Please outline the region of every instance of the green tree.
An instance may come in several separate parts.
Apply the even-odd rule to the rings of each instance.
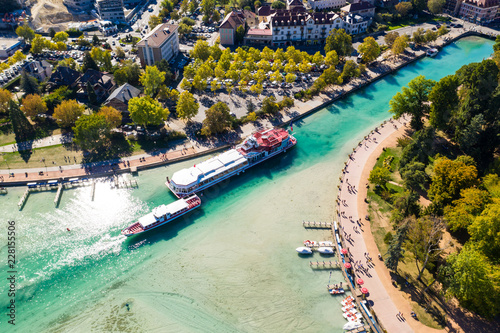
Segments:
[[[97,35],[93,35],[92,41],[92,45],[97,46],[101,43],[101,42],[98,36]]]
[[[99,112],[96,114],[103,116],[106,120],[106,121],[110,128],[115,128],[121,125],[122,120],[122,116],[121,112],[112,107],[108,106],[104,106],[99,109]]]
[[[419,203],[419,196],[416,192],[409,190],[404,191],[404,192],[393,195],[392,199],[393,201],[393,209],[391,212],[391,221],[397,225],[398,225],[406,218],[410,216],[414,216],[418,218],[421,212],[421,207]]]
[[[178,28],[178,32],[180,36],[180,38],[182,38],[191,33],[193,28],[191,28],[193,27],[184,23],[180,23]]]
[[[111,60],[111,55],[110,51],[106,50],[101,49],[103,48],[97,47],[93,47],[90,53],[91,56],[101,71],[111,71],[112,67]]]
[[[151,30],[162,23],[162,18],[159,17],[155,15],[151,15],[148,22],[149,26]]]
[[[75,142],[84,150],[99,150],[109,142],[110,129],[105,117],[97,114],[92,114],[90,115],[84,115],[77,120],[73,129]]]
[[[409,126],[416,130],[420,130],[423,126],[422,117],[426,115],[428,112],[429,107],[427,102],[428,100],[428,96],[435,83],[435,81],[427,79],[423,76],[418,76],[409,82],[408,87],[403,87],[402,92],[398,92],[392,99],[390,102],[391,109],[388,111],[394,114],[396,119],[400,118],[402,115],[406,114],[411,115],[412,119]]]
[[[207,42],[203,40],[198,40],[195,44],[193,48],[190,53],[193,58],[202,60],[203,62],[207,60],[210,57],[211,53],[210,47],[208,43],[209,42]]]
[[[327,52],[325,58],[325,64],[329,66],[334,67],[338,65],[339,61],[339,59],[336,51],[334,50]]]
[[[49,111],[53,112],[55,108],[56,107],[64,100],[70,99],[72,92],[73,91],[69,90],[67,86],[61,86],[48,95],[44,96],[43,100],[46,104]]]
[[[414,9],[414,10],[419,11],[417,12],[423,11],[427,9],[427,0],[411,0],[411,3]]]
[[[403,171],[409,163],[416,162],[420,162],[425,165],[429,165],[429,156],[431,156],[435,153],[433,151],[433,147],[435,136],[435,132],[434,128],[430,127],[425,128],[416,132],[413,136],[410,142],[403,149],[402,155],[399,162],[399,168]]]
[[[212,106],[205,112],[206,116],[205,120],[203,122],[203,126],[201,132],[203,135],[208,136],[218,133],[220,133],[231,127],[231,119],[229,107],[224,102],[218,102]]]
[[[430,12],[434,14],[438,14],[442,12],[443,6],[445,5],[446,1],[444,0],[430,0],[427,2],[427,6]]]
[[[498,260],[500,257],[500,204],[498,201],[494,203],[487,205],[483,212],[477,217],[474,220],[468,227],[468,231],[471,237],[470,241],[474,242],[481,251],[493,260]]]
[[[400,36],[395,39],[393,44],[391,48],[391,50],[394,55],[398,55],[404,52],[405,50],[408,46],[408,36],[405,34]]]
[[[386,183],[391,179],[390,171],[386,168],[382,167],[376,167],[370,172],[369,181],[371,183],[381,186],[385,188],[386,187]]]
[[[396,4],[395,8],[398,13],[403,17],[405,17],[410,13],[413,8],[413,6],[411,2],[401,2],[397,4]]]
[[[400,259],[404,258],[404,251],[403,246],[405,242],[407,237],[409,221],[415,220],[415,217],[410,217],[401,224],[398,228],[395,235],[392,239],[389,245],[387,252],[385,256],[385,264],[387,268],[397,273],[397,269]]]
[[[55,36],[56,32],[54,29],[55,28],[50,28],[49,31],[49,36],[52,38]]]
[[[52,39],[55,42],[65,42],[67,41],[69,36],[66,32],[62,31],[61,32],[57,32]]]
[[[27,23],[24,24],[19,26],[18,26],[15,31],[18,36],[24,39],[24,41],[29,43],[31,41],[35,38],[35,32],[29,27]]]
[[[426,42],[425,34],[425,30],[423,28],[419,28],[414,32],[413,33],[413,42],[417,44],[422,44]]]
[[[18,104],[15,101],[11,100],[9,102],[9,117],[13,131],[14,131],[16,142],[24,142],[33,139],[35,133],[33,127],[24,114],[20,109]],[[26,163],[29,159],[29,155],[22,152],[20,153]]]
[[[447,130],[452,114],[458,104],[458,95],[457,90],[459,85],[459,81],[455,75],[449,75],[438,81],[429,94],[428,98],[431,103],[429,117],[430,124],[440,130]]]
[[[79,104],[76,100],[63,100],[54,110],[53,116],[59,124],[63,127],[69,127],[75,124],[76,120],[83,114],[84,110],[84,106]]]
[[[468,188],[460,190],[460,198],[453,201],[453,204],[445,207],[444,214],[448,227],[451,231],[466,230],[473,223],[475,218],[482,213],[486,206],[492,202],[492,198],[488,191],[483,190],[476,188]]]
[[[425,34],[425,39],[427,43],[432,42],[436,40],[438,36],[438,33],[433,31],[429,29],[430,30],[427,30]]]
[[[118,68],[114,73],[114,80],[116,84],[120,86],[128,82],[127,68]]]
[[[181,93],[177,102],[176,111],[177,109],[177,116],[181,119],[185,120],[189,120],[198,114],[199,105],[196,101],[191,93],[185,91]]]
[[[384,36],[384,40],[388,47],[391,49],[395,41],[399,36],[399,33],[396,31],[392,31],[385,34],[387,35]]]
[[[325,52],[327,53],[331,51],[336,51],[337,55],[342,58],[350,55],[352,51],[352,39],[350,35],[346,33],[344,29],[333,29],[330,33],[326,40],[325,47]]]
[[[245,35],[245,29],[243,25],[241,25],[236,29],[236,33],[235,38],[238,43],[242,43]]]
[[[272,1],[271,7],[274,9],[285,9],[286,7],[285,3],[281,1],[277,0],[273,2]]]
[[[31,118],[32,119],[37,115],[46,113],[48,109],[46,104],[38,94],[30,94],[23,98],[21,105],[21,110],[26,116]]]
[[[42,53],[44,49],[48,47],[48,41],[40,35],[35,35],[31,42],[31,47],[30,52],[33,54],[38,54]]]
[[[81,67],[81,71],[84,73],[89,69],[99,70],[99,68],[94,60],[90,54],[88,51],[84,53],[83,61]]]
[[[276,104],[276,99],[273,94],[272,96],[265,97],[262,103],[262,105],[261,109],[263,113],[268,114],[274,114],[278,112],[279,111],[279,107],[277,103]]]
[[[404,182],[404,185],[407,189],[417,191],[423,189],[428,180],[428,176],[425,172],[425,164],[415,161],[408,164],[401,170],[401,176]]]
[[[436,160],[434,163],[433,173],[430,187],[428,193],[430,198],[435,202],[446,205],[459,198],[460,191],[478,184],[477,171],[476,166],[469,166],[458,160],[453,161],[445,157],[443,157]]]
[[[145,72],[141,75],[139,80],[145,89],[145,94],[154,97],[158,91],[160,85],[164,82],[165,78],[165,72],[160,72],[156,66],[146,66]]]
[[[292,73],[288,73],[285,77],[285,82],[290,83],[292,83],[296,81],[296,75]]]
[[[21,75],[21,81],[20,86],[25,95],[32,94],[39,94],[40,91],[38,82],[36,78],[30,75],[25,71],[23,71]]]
[[[8,63],[10,65],[12,65],[24,60],[26,57],[22,52],[21,50],[18,50],[9,58]]]
[[[359,68],[356,63],[352,60],[347,60],[345,64],[344,65],[343,70],[341,76],[343,82],[347,82],[348,81],[352,78],[354,77],[358,77],[360,75],[360,71]]]
[[[143,125],[145,127],[148,125],[157,125],[162,124],[164,120],[168,118],[169,114],[169,110],[162,107],[160,103],[148,96],[143,97],[135,97],[129,100],[128,106],[128,110],[131,118],[135,123]]]
[[[493,268],[487,257],[482,254],[480,250],[475,247],[474,244],[469,242],[464,247],[459,254],[453,254],[448,257],[448,263],[450,264],[452,273],[448,279],[449,285],[448,292],[459,300],[462,306],[483,316],[492,317],[498,314],[499,305],[498,294],[495,290],[498,290],[498,273],[494,274]]]
[[[380,54],[381,52],[380,47],[373,37],[366,37],[361,45],[359,46],[358,51],[362,54],[362,58],[363,62],[367,63],[372,61],[376,59]]]

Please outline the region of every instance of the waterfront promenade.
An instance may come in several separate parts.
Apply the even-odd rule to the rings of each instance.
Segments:
[[[349,249],[352,256],[353,270],[357,278],[365,280],[363,286],[369,290],[368,301],[372,306],[380,323],[389,332],[411,332],[416,331],[421,332],[421,330],[410,326],[408,320],[412,320],[409,311],[403,311],[405,320],[398,319],[397,313],[405,309],[393,301],[379,275],[383,272],[377,268],[385,269],[382,262],[377,259],[378,251],[369,228],[369,221],[365,220],[364,212],[357,206],[364,201],[366,194],[366,180],[363,173],[365,166],[370,167],[367,163],[374,154],[386,144],[386,140],[393,140],[402,134],[406,120],[401,117],[400,121],[391,120],[383,124],[366,136],[349,156],[341,178],[337,200],[337,216],[340,226],[340,233],[343,237],[344,246]],[[372,263],[368,263],[366,252],[373,259]],[[360,189],[364,188],[364,192]]]

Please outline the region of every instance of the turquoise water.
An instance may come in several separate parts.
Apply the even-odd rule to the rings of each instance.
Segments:
[[[344,161],[354,145],[370,130],[389,116],[387,112],[390,98],[418,74],[435,80],[455,72],[462,65],[488,57],[492,51],[492,41],[476,38],[468,38],[447,47],[434,59],[425,58],[374,84],[294,124],[298,145],[286,154],[264,163],[225,183],[205,192],[202,208],[170,225],[156,229],[145,235],[129,239],[120,236],[120,230],[158,205],[175,200],[163,184],[165,177],[202,159],[141,172],[137,180],[140,186],[138,190],[113,190],[105,182],[97,184],[95,201],[90,201],[90,187],[64,191],[58,210],[53,207],[55,192],[31,194],[23,211],[17,212],[17,203],[24,189],[14,189],[1,198],[0,214],[4,220],[0,225],[1,262],[0,305],[4,310],[8,303],[6,276],[6,247],[7,219],[16,220],[17,282],[15,332],[59,331],[86,332],[90,331],[233,332],[290,332],[294,331],[325,332],[340,331],[345,322],[341,315],[339,300],[325,292],[330,272],[311,270],[308,265],[310,258],[300,258],[294,250],[305,239],[318,240],[331,239],[330,232],[304,230],[301,220],[332,220],[337,180]],[[331,283],[341,282],[341,273],[333,270]],[[6,327],[7,316],[0,314],[0,332]],[[323,259],[315,253],[314,259]]]

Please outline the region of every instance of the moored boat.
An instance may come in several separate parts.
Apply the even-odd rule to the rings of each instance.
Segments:
[[[334,254],[334,251],[332,247],[319,247],[318,250],[321,254]]]
[[[218,155],[192,167],[180,170],[174,173],[171,180],[167,178],[166,186],[179,198],[188,196],[206,189],[234,175],[236,175],[257,164],[281,153],[294,146],[297,141],[287,130],[279,128],[273,128],[256,132],[235,148]]]
[[[332,241],[319,241],[319,246],[324,247],[333,247],[334,245]]]
[[[347,331],[356,329],[357,328],[361,327],[364,325],[359,321],[350,321],[343,326],[343,330],[347,330]]]
[[[430,57],[435,57],[438,53],[439,52],[437,48],[432,48],[427,50],[426,55]]]
[[[316,241],[305,240],[303,243],[305,245],[303,246],[310,247],[318,246],[318,242]]]
[[[353,296],[348,296],[343,300],[341,301],[341,305],[343,306],[347,306],[345,305],[350,304],[354,302],[355,300]]]
[[[295,250],[300,254],[311,254],[313,253],[311,249],[307,247],[299,247]]]
[[[142,217],[139,220],[128,227],[122,230],[122,234],[128,237],[142,233],[158,227],[170,222],[175,219],[201,206],[201,200],[197,195],[193,195],[186,198],[182,198],[168,205],[161,205],[153,209],[153,211]]]
[[[329,290],[329,293],[333,295],[342,294],[346,293],[345,292],[343,288],[339,287],[337,288],[333,288]]]

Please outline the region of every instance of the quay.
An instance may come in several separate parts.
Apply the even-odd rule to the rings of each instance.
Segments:
[[[302,225],[306,228],[325,229],[331,229],[332,227],[332,223],[330,222],[325,222],[307,221],[302,221]]]

